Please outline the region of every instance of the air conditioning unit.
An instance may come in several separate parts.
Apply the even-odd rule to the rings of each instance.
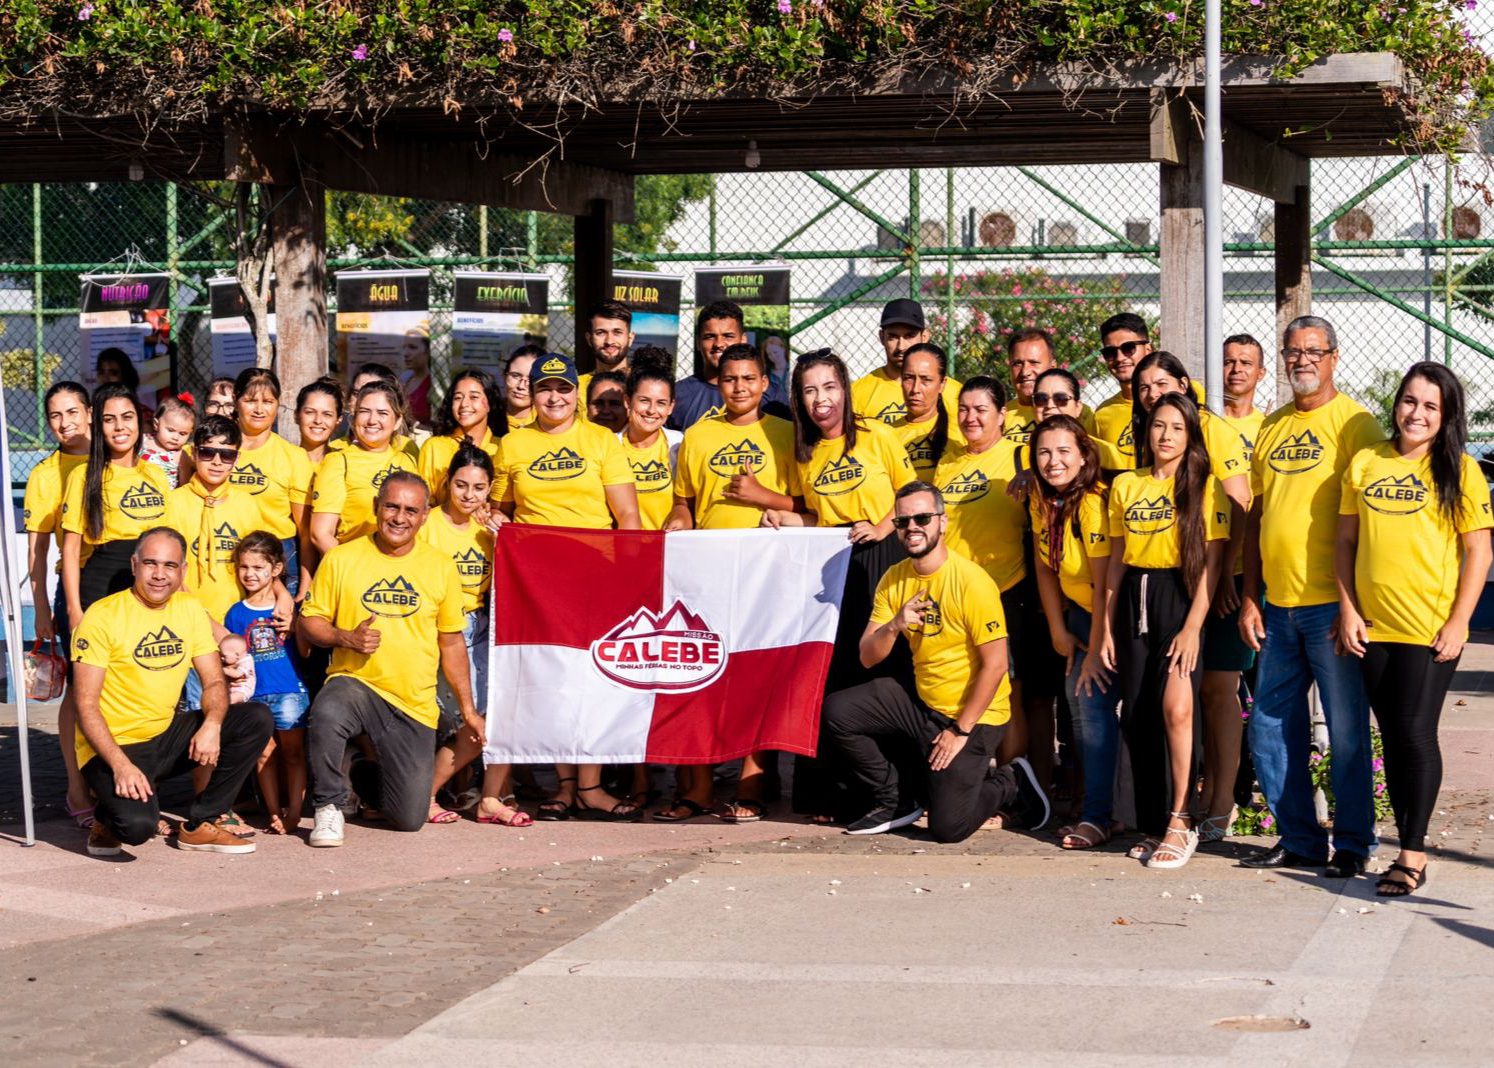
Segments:
[[[1057,220],[1049,224],[1047,228],[1047,245],[1059,247],[1071,247],[1079,244],[1079,230],[1077,224],[1069,220]]]
[[[1451,221],[1451,236],[1456,239],[1465,240],[1473,240],[1479,238],[1481,231],[1481,217],[1478,211],[1470,205],[1461,205],[1453,209]]]
[[[1351,208],[1337,219],[1333,224],[1334,240],[1344,242],[1366,241],[1372,239],[1375,232],[1375,221],[1369,210],[1358,206]]]
[[[918,230],[918,241],[921,247],[946,247],[948,235],[944,222],[936,219],[925,219],[920,222]]]
[[[983,213],[976,219],[975,232],[976,245],[985,248],[1005,248],[1018,244],[1021,239],[1017,219],[1014,214],[1005,210],[996,209]]]

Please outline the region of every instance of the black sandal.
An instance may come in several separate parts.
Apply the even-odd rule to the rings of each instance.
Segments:
[[[708,808],[688,798],[675,798],[667,807],[656,812],[652,816],[652,820],[664,822],[684,822],[709,813]],[[670,815],[672,811],[679,808],[687,809],[687,815]]]
[[[579,819],[606,822],[636,822],[642,818],[643,809],[627,799],[618,802],[610,809],[596,808],[580,803],[574,808]],[[604,786],[599,785],[591,787],[578,788],[578,794],[596,791],[604,791]]]
[[[557,798],[551,798],[542,802],[537,806],[535,819],[542,821],[563,821],[568,820],[578,815],[580,810],[574,802],[568,803],[561,801]],[[558,778],[557,786],[576,781],[575,776]]]
[[[1421,888],[1426,882],[1426,868],[1416,869],[1397,863],[1392,863],[1385,874],[1376,883],[1376,895],[1382,897],[1398,897],[1409,896],[1413,891]],[[1409,878],[1410,882],[1390,878],[1390,872],[1398,871]]]

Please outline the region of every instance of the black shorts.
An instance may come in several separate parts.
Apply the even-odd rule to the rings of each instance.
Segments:
[[[1009,634],[1009,672],[1012,679],[1022,684],[1024,701],[1027,697],[1055,698],[1063,694],[1065,661],[1054,651],[1033,574],[1030,570],[1021,580],[1000,594]]]

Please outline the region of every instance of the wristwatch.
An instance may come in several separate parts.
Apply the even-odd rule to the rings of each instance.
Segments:
[[[970,732],[960,727],[959,722],[955,719],[951,718],[946,728],[957,735],[963,737],[968,737]]]

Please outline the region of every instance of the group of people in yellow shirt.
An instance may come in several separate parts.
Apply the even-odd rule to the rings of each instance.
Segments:
[[[1145,320],[1125,313],[1106,321],[1097,340],[1118,392],[1091,410],[1042,329],[1011,331],[1005,347],[1013,392],[986,374],[957,383],[916,302],[897,299],[881,315],[884,366],[854,381],[843,359],[827,349],[797,359],[780,408],[766,359],[745,341],[741,310],[725,302],[701,310],[696,335],[719,340],[689,383],[720,393],[681,433],[671,428],[678,391],[667,353],[632,349],[626,310],[608,304],[592,320],[599,373],[581,377],[570,358],[526,346],[509,358],[502,384],[480,369],[458,370],[420,446],[398,380],[376,368],[359,369],[342,434],[343,398],[335,383],[313,383],[298,398],[299,446],[273,433],[281,387],[271,371],[247,370],[235,385],[237,419],[205,418],[193,436],[193,475],[174,490],[140,457],[140,411],[126,386],[54,385],[45,406],[59,449],[32,472],[25,503],[40,635],[67,635],[94,602],[125,592],[141,532],[165,524],[188,536],[182,580],[217,626],[242,596],[236,542],[258,529],[283,542],[272,592],[276,623],[316,693],[327,678],[356,677],[388,708],[431,732],[388,743],[373,766],[431,748],[430,771],[357,791],[400,826],[457,819],[435,796],[481,752],[493,532],[503,522],[623,530],[843,525],[854,548],[827,693],[876,684],[878,694],[828,705],[819,756],[795,767],[794,809],[866,834],[905,824],[925,799],[940,838],[1047,819],[1057,722],[1067,718],[1081,773],[1076,819],[1059,830],[1065,849],[1097,848],[1128,824],[1144,834],[1129,854],[1158,869],[1185,865],[1198,845],[1229,833],[1241,743],[1241,677],[1260,659],[1249,733],[1257,774],[1283,836],[1254,866],[1321,862],[1331,874],[1357,874],[1374,848],[1367,709],[1379,716],[1403,849],[1381,892],[1407,893],[1425,879],[1422,839],[1437,780],[1426,750],[1488,563],[1489,492],[1467,456],[1461,386],[1441,367],[1413,366],[1397,396],[1392,437],[1332,383],[1338,354],[1331,324],[1305,317],[1285,332],[1282,352],[1296,400],[1267,418],[1252,402],[1266,369],[1262,345],[1244,334],[1225,342],[1225,411],[1210,414],[1181,360],[1152,348]],[[538,806],[538,818],[640,819],[649,794],[646,768],[620,789],[597,764],[557,767],[558,788]],[[679,768],[676,794],[653,818],[761,819],[777,762],[753,753],[729,802],[714,805],[711,769]],[[867,720],[908,725],[911,708],[940,716],[929,767],[960,772],[939,788],[901,787],[867,732]],[[1337,807],[1331,858],[1305,783],[1306,688],[1316,681],[1329,717]],[[339,844],[343,830],[321,814],[346,802],[331,753],[372,716],[363,695],[340,701],[342,727],[311,752],[315,844]],[[408,617],[378,610],[414,597],[430,650],[419,671],[352,647]],[[486,767],[477,797],[479,821],[524,827],[510,768]],[[430,512],[413,525],[421,566],[388,549],[400,526],[386,487],[427,487]],[[283,767],[288,791],[267,801],[284,831],[298,822],[305,782]],[[87,743],[70,763],[69,811],[88,819]],[[58,600],[46,602],[47,540],[56,532],[63,546]],[[298,754],[305,707],[275,733]],[[344,587],[385,573],[385,584],[354,605]],[[969,757],[985,750],[1002,776],[974,775]],[[466,654],[458,682],[446,650],[454,634]],[[962,759],[971,728],[991,728]],[[1001,638],[1000,671],[986,646]]]

